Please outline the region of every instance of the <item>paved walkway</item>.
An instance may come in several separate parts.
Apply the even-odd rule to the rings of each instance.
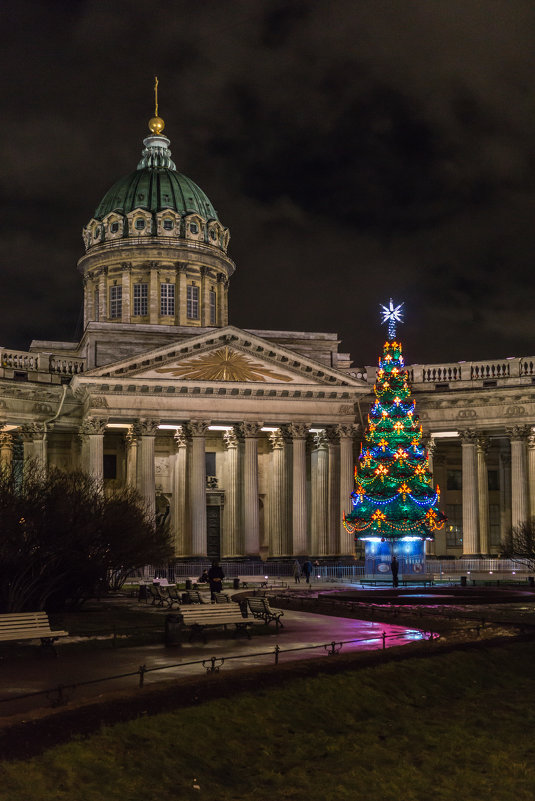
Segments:
[[[75,700],[97,697],[112,690],[139,687],[139,669],[142,664],[148,669],[144,676],[145,685],[185,676],[200,675],[213,665],[225,671],[233,668],[274,664],[277,645],[280,649],[278,662],[324,656],[329,652],[323,644],[335,642],[337,649],[342,642],[342,652],[383,648],[383,643],[387,647],[411,642],[422,637],[418,631],[400,626],[285,610],[283,619],[284,627],[277,633],[273,623],[267,629],[261,624],[252,628],[251,639],[233,636],[215,629],[208,632],[206,644],[201,640],[170,647],[161,644],[98,650],[74,650],[59,644],[57,659],[30,645],[28,657],[9,659],[8,655],[0,661],[0,720],[34,709],[49,707],[55,700],[58,692],[21,699],[15,697],[64,685],[66,697]],[[93,682],[70,690],[68,685]],[[162,611],[162,632],[164,628],[166,611]],[[100,681],[110,676],[121,676],[107,681]]]

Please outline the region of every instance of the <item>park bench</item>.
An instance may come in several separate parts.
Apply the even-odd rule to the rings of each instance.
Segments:
[[[189,607],[183,607],[178,611],[179,622],[181,627],[190,629],[189,642],[197,635],[201,635],[206,643],[205,629],[209,627],[218,627],[223,626],[226,631],[227,625],[235,625],[236,629],[235,634],[244,633],[250,638],[249,628],[252,622],[243,616],[240,608],[237,604],[227,605],[220,604],[206,605],[195,604]]]
[[[40,639],[42,647],[49,648],[55,653],[54,642],[61,637],[69,636],[68,632],[60,630],[56,631],[52,631],[49,622],[47,612],[32,612],[30,613],[10,613],[0,614],[0,642],[19,641],[23,640]]]
[[[284,613],[282,610],[275,610],[270,607],[269,600],[264,597],[247,597],[247,609],[255,619],[263,619],[267,626],[271,622],[275,622],[277,630],[278,632],[279,625],[282,629],[283,624],[280,619]]]
[[[182,594],[183,603],[188,604],[194,605],[205,604],[206,602],[204,597],[202,593],[198,590],[189,590]]]
[[[223,592],[217,592],[219,593],[214,593],[214,599],[216,604],[227,604],[231,603],[231,597],[227,594]]]

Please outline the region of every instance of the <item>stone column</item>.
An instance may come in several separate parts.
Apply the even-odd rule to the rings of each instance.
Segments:
[[[260,552],[259,529],[259,505],[258,482],[258,435],[263,423],[245,422],[239,426],[240,435],[245,439],[244,470],[244,551],[246,556],[258,556]]]
[[[172,483],[172,495],[171,516],[174,538],[175,555],[180,557],[187,556],[190,551],[187,522],[187,494],[186,475],[187,453],[187,440],[182,428],[176,430],[174,437],[176,449],[173,460]]]
[[[353,441],[354,434],[358,431],[358,426],[354,424],[345,424],[336,426],[340,442],[340,495],[339,518],[340,542],[340,556],[354,555],[355,549],[353,537],[345,528],[342,523],[344,511],[347,514],[352,511],[351,494],[354,488],[354,474]]]
[[[121,285],[122,291],[122,308],[121,321],[125,323],[130,323],[130,317],[132,312],[131,303],[131,271],[132,265],[129,263],[123,263],[122,265]]]
[[[125,437],[126,463],[126,486],[138,489],[137,465],[138,461],[137,457],[137,453],[140,434],[140,430],[139,423],[137,422],[130,426]]]
[[[158,262],[151,262],[151,267],[149,277],[148,297],[149,317],[149,324],[157,324],[159,319],[160,304],[159,291],[159,277]]]
[[[535,436],[532,432],[528,437],[527,441],[528,453],[528,474],[529,496],[529,512],[531,518],[535,517]]]
[[[488,555],[490,552],[489,539],[489,508],[487,460],[487,455],[489,444],[488,438],[480,436],[477,441],[478,488],[479,490],[479,552],[483,555]]]
[[[331,556],[340,554],[340,527],[339,523],[340,505],[340,481],[339,458],[339,444],[338,435],[335,429],[331,426],[326,429],[326,433],[328,453],[328,490],[327,513],[327,554]]]
[[[189,472],[189,502],[191,526],[191,555],[195,557],[207,556],[207,523],[206,500],[206,474],[205,451],[205,436],[209,426],[209,422],[204,420],[192,420],[187,425],[187,433],[191,439],[191,468]]]
[[[106,427],[108,421],[107,418],[93,417],[88,417],[84,419],[80,428],[80,434],[83,446],[82,451],[82,469],[87,473],[91,475],[99,482],[103,482],[103,440]]]
[[[154,459],[155,449],[155,437],[158,430],[159,421],[152,419],[143,419],[139,421],[139,428],[138,461],[139,490],[145,502],[148,513],[152,516],[155,512],[155,463]]]
[[[479,506],[477,472],[477,432],[470,430],[463,430],[459,432],[462,445],[462,501],[463,523],[463,555],[475,555],[479,553],[478,532],[478,516]]]
[[[328,443],[325,431],[321,431],[314,434],[312,455],[311,484],[312,513],[311,518],[311,551],[314,556],[326,556],[329,552],[328,527]]]
[[[511,528],[511,457],[509,452],[501,452],[499,456],[499,473],[500,495],[500,529],[501,543],[505,542],[507,535]]]
[[[229,429],[223,436],[226,448],[225,493],[225,502],[223,514],[222,557],[235,557],[243,554],[241,539],[239,492],[239,444],[238,435],[236,429]]]
[[[292,551],[295,556],[308,554],[307,521],[306,469],[306,439],[309,427],[303,423],[291,423],[284,429],[292,439]]]
[[[512,528],[516,527],[528,520],[529,516],[527,476],[527,439],[529,432],[529,427],[525,426],[515,426],[506,430],[511,442],[511,485],[512,507]]]
[[[2,430],[0,433],[0,471],[4,471],[8,472],[11,471],[13,458],[13,437],[11,433]]]
[[[289,554],[288,545],[287,518],[286,510],[287,506],[286,484],[287,486],[285,443],[283,432],[279,429],[269,434],[269,439],[272,449],[272,465],[270,485],[270,556],[275,557],[285,556]]]

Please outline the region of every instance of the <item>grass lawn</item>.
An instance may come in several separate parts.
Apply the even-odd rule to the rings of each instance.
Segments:
[[[280,799],[375,801],[483,801],[532,801],[535,795],[535,681],[533,675],[535,644],[509,643],[501,647],[471,652],[457,652],[332,675],[293,680],[284,687],[204,703],[198,706],[109,727],[95,735],[60,746],[23,763],[0,763],[0,798],[12,801],[93,801],[214,798],[223,801],[242,799],[273,801]]]

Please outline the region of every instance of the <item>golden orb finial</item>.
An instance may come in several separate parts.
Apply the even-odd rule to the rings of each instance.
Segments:
[[[158,114],[158,84],[159,82],[157,76],[155,76],[154,92],[155,96],[155,112],[154,117],[150,119],[148,125],[149,129],[153,134],[157,135],[161,134],[164,129],[165,125],[164,121]]]

